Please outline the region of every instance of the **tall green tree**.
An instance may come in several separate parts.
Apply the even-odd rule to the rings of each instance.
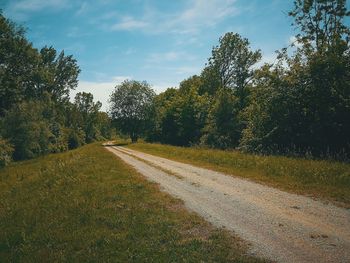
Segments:
[[[209,68],[212,68],[217,75],[220,81],[220,87],[232,89],[239,100],[242,110],[245,106],[247,101],[248,91],[247,87],[253,76],[253,67],[261,58],[260,50],[252,51],[248,39],[242,37],[236,33],[229,32],[219,39],[219,45],[213,48],[212,55],[209,59]]]
[[[57,56],[57,51],[52,47],[44,47],[39,51],[33,47],[31,43],[26,38],[24,29],[7,19],[0,12],[0,116],[4,115],[6,110],[8,110],[15,104],[27,99],[40,99],[48,93],[52,98],[53,101],[60,103],[69,101],[69,91],[76,88],[80,71],[76,60],[70,55],[66,56],[63,50]]]
[[[210,101],[207,95],[199,95],[198,90],[198,86],[193,86],[185,93],[180,93],[177,99],[173,105],[176,109],[176,113],[177,133],[175,138],[177,138],[177,144],[186,146],[198,144],[200,140],[202,130],[204,127],[206,118],[207,118],[209,106]]]
[[[294,0],[294,8],[289,13],[290,16],[294,18],[293,26],[300,30],[296,37],[297,37],[297,41],[303,45],[302,49],[308,54],[315,52],[322,53],[341,46],[346,49],[346,44],[349,42],[350,30],[348,26],[344,23],[344,18],[350,15],[350,13],[347,9],[347,0]]]
[[[250,96],[250,104],[244,111],[245,118],[247,121],[247,126],[243,131],[240,143],[241,148],[251,152],[266,153],[270,154],[275,153],[284,153],[293,150],[297,144],[296,140],[304,138],[300,128],[304,126],[306,120],[301,109],[305,106],[301,99],[302,95],[300,92],[303,87],[301,79],[300,70],[297,75],[299,79],[294,79],[292,75],[287,77],[288,72],[283,66],[282,61],[273,67],[269,65],[265,65],[256,72],[255,81],[255,86]]]
[[[201,143],[209,146],[223,149],[230,148],[237,146],[241,135],[241,127],[239,119],[239,102],[236,96],[234,96],[233,91],[229,89],[221,88],[217,92],[212,100],[211,106],[206,120],[206,124],[203,130],[203,135],[201,138]]]
[[[78,77],[80,70],[75,59],[70,55],[66,56],[63,50],[57,56],[57,51],[52,47],[46,47],[46,46],[40,50],[40,69],[37,75],[37,85],[36,89],[39,96],[46,92],[50,93],[54,101],[60,102],[64,102],[68,101],[69,97],[69,92],[77,87],[78,83]]]
[[[174,88],[168,88],[163,92],[157,95],[154,99],[154,107],[155,113],[152,118],[152,124],[153,128],[149,130],[147,136],[149,140],[154,141],[171,144],[178,144],[177,140],[177,136],[179,128],[177,124],[177,115],[178,115],[176,106],[174,106],[178,97],[178,90]]]
[[[211,65],[206,65],[206,67],[202,70],[201,75],[200,74],[202,84],[199,89],[199,94],[201,94],[201,95],[206,93],[211,96],[214,96],[218,89],[219,90],[222,86],[220,77],[216,68]]]
[[[0,11],[0,117],[4,115],[6,110],[8,110],[15,104],[20,102],[26,98],[34,98],[36,93],[35,88],[34,77],[37,72],[40,59],[40,57],[36,49],[33,48],[31,43],[25,38],[25,31],[23,27],[17,25],[6,18],[5,18]]]
[[[147,127],[151,118],[151,112],[155,95],[155,93],[147,82],[141,82],[133,80],[126,80],[119,85],[118,84],[110,97],[110,114],[115,123],[117,128],[123,133],[128,134],[133,142],[136,142],[140,136],[146,133]]]
[[[191,89],[195,89],[199,90],[202,85],[203,85],[203,81],[201,77],[202,76],[194,75],[182,81],[179,86],[179,92],[183,94],[189,93]]]
[[[348,120],[350,113],[350,47],[349,43],[350,37],[350,28],[345,22],[345,18],[350,16],[346,0],[298,0],[294,2],[294,9],[289,13],[294,19],[294,25],[302,30],[296,37],[301,44],[301,46],[298,51],[304,58],[303,69],[307,74],[302,95],[306,105],[306,114],[308,121],[309,133],[306,133],[306,137],[309,138],[309,143],[316,153],[350,151],[350,139],[346,134],[350,134],[350,124]]]
[[[193,76],[180,83],[180,89],[170,88],[156,96],[154,105],[156,110],[153,121],[155,129],[153,135],[150,139],[164,143],[186,146],[199,143],[199,142],[208,112],[210,101],[207,94],[200,95],[199,90],[201,83],[201,78],[198,76]]]
[[[99,111],[97,114],[96,126],[98,131],[98,135],[100,135],[95,138],[96,140],[105,139],[110,139],[112,135],[112,125],[111,120],[107,113],[102,111]]]
[[[3,122],[4,126],[2,132],[4,136],[14,147],[14,160],[20,160],[33,158],[50,152],[50,142],[52,137],[55,136],[50,132],[49,123],[43,116],[44,106],[45,105],[37,101],[26,101],[15,105],[7,112]]]
[[[318,156],[333,155],[349,155],[350,149],[350,140],[348,135],[350,131],[350,124],[348,120],[350,115],[350,67],[348,28],[344,23],[344,18],[350,14],[346,9],[345,1],[329,0],[302,1],[297,0],[290,15],[295,18],[295,24],[301,31],[297,38],[299,44],[295,53],[290,57],[285,53],[277,65],[273,67],[264,66],[256,75],[255,82],[250,106],[246,110],[248,123],[241,141],[241,146],[256,151],[279,153],[295,152],[302,155],[308,152]]]
[[[0,147],[3,151],[0,157],[2,164],[6,164],[14,149],[13,156],[15,160],[32,158],[47,153],[58,152],[77,147],[87,142],[103,138],[102,134],[108,135],[110,120],[106,114],[98,111],[102,105],[98,102],[94,104],[92,94],[82,93],[78,94],[75,105],[69,101],[69,91],[75,89],[78,83],[78,75],[80,70],[75,59],[71,56],[67,56],[63,51],[59,53],[52,47],[45,47],[39,50],[35,49],[25,36],[25,30],[3,16],[0,11],[0,143]]]
[[[85,133],[86,144],[98,139],[101,135],[99,129],[99,111],[102,105],[101,102],[97,101],[96,104],[93,100],[93,95],[90,93],[82,92],[76,93],[74,105],[78,111],[79,119],[79,125]]]

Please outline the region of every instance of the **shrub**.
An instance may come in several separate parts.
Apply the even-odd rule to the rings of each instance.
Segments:
[[[42,116],[44,105],[37,101],[29,101],[27,102],[23,102],[12,107],[5,115],[3,124],[4,126],[3,136],[13,144],[15,150],[13,157],[16,160],[21,160],[33,158],[45,154],[49,153],[49,145],[50,139],[53,135],[50,130],[48,121]]]
[[[86,138],[84,131],[80,130],[81,129],[76,130],[70,129],[69,133],[68,134],[68,148],[70,149],[74,149],[80,147],[80,146],[85,144],[85,136]]]
[[[7,165],[11,162],[12,158],[12,153],[13,155],[14,150],[13,146],[6,140],[5,140],[0,137],[0,168],[1,168]]]

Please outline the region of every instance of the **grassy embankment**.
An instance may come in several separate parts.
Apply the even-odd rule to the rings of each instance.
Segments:
[[[235,261],[250,262],[256,259],[245,256],[246,246],[237,238],[230,235],[223,230],[216,230],[197,216],[186,211],[181,202],[159,191],[157,185],[150,183],[98,144],[92,144],[70,152],[42,157],[35,160],[16,163],[0,171],[0,262],[155,262],[222,262]]]
[[[151,144],[141,143],[127,145],[129,148],[172,159],[231,174],[261,182],[278,188],[292,192],[311,196],[334,202],[341,206],[350,207],[350,164],[329,161],[307,160],[299,158],[290,158],[278,156],[263,156],[248,154],[244,154],[237,151],[226,151],[210,149],[192,148],[180,147],[157,144]]]

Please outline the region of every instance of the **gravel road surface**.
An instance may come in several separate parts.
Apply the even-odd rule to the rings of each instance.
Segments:
[[[278,262],[350,262],[350,210],[323,203],[310,198],[285,192],[247,180],[159,157],[117,146],[110,146],[106,148],[150,180],[159,184],[161,189],[178,198],[182,199],[188,209],[195,212],[217,227],[223,227],[234,232],[251,244],[250,253]]]

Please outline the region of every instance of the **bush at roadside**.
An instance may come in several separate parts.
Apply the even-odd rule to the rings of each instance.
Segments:
[[[3,139],[0,136],[0,168],[1,168],[7,165],[11,162],[12,158],[12,155],[14,150],[12,146],[8,141]]]

